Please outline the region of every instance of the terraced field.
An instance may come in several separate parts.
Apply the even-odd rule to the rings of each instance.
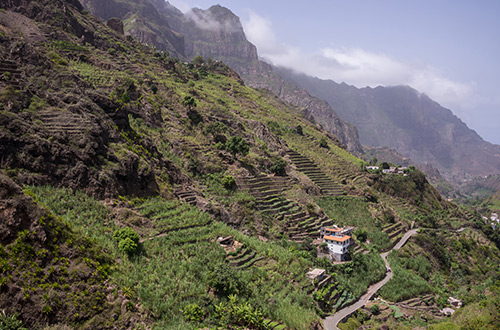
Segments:
[[[21,76],[22,72],[19,69],[16,63],[11,61],[5,60],[1,61],[0,62],[0,75],[2,79],[3,80],[9,85],[15,88],[16,89],[20,89],[21,87]]]
[[[69,111],[52,108],[47,109],[39,112],[38,114],[48,132],[49,135],[53,135],[68,136],[72,138],[78,139],[86,135],[88,131],[92,130],[93,125],[92,121],[78,114]]]
[[[337,183],[323,172],[313,161],[295,151],[291,150],[287,152],[290,159],[297,168],[297,169],[305,174],[320,188],[323,195],[332,196],[337,196],[346,195],[345,191],[342,186]]]
[[[283,197],[283,192],[288,189],[292,182],[291,178],[286,176],[282,177],[272,176],[259,176],[257,177],[238,178],[237,181],[239,189],[247,189],[256,199],[258,209],[263,212],[270,214],[283,223],[284,233],[294,241],[301,241],[307,237],[315,238],[319,237],[319,229],[324,226],[333,225],[334,221],[326,217],[311,213],[305,210],[301,205],[296,202]]]
[[[209,224],[211,220],[209,216],[191,205],[191,203],[182,203],[176,200],[166,201],[160,198],[152,198],[147,200],[138,200],[134,202],[134,208],[141,214],[152,221],[154,228],[149,235],[153,236],[179,230],[198,227],[203,227]]]

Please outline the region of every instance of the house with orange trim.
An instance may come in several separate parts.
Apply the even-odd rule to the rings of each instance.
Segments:
[[[349,251],[348,249],[352,241],[351,235],[349,235],[353,228],[342,228],[335,226],[331,227],[322,227],[320,230],[320,235],[323,240],[326,244],[332,258],[338,261],[344,261],[348,260],[349,255]]]

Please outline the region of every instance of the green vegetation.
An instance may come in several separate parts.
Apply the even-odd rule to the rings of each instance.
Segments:
[[[286,174],[286,166],[287,164],[285,160],[281,158],[277,159],[274,164],[270,167],[270,171],[275,174],[278,175],[282,176]]]
[[[27,330],[23,325],[22,321],[18,320],[18,316],[19,315],[15,314],[8,315],[4,309],[0,313],[0,329],[3,330]]]
[[[179,205],[177,201],[165,201],[159,197],[145,200],[133,199],[129,204],[155,225],[138,228],[139,235],[150,235],[163,232],[167,228],[185,229],[168,232],[167,236],[152,237],[144,242],[144,249],[147,254],[124,259],[110,275],[111,280],[124,290],[128,290],[133,303],[130,308],[134,310],[138,298],[143,307],[151,311],[155,317],[156,326],[162,328],[178,328],[193,329],[203,325],[217,324],[221,326],[232,324],[246,325],[261,324],[261,317],[278,320],[296,329],[306,329],[317,317],[311,297],[297,288],[308,286],[305,274],[311,263],[276,244],[265,243],[253,238],[247,237],[220,223],[210,223],[202,212],[186,204]],[[78,223],[86,223],[86,233],[116,256],[121,254],[115,238],[136,240],[138,236],[128,227],[110,230],[109,213],[103,205],[82,193],[48,187],[30,187],[29,191],[44,205],[71,224],[74,229],[81,230]],[[225,253],[216,241],[216,237],[231,235],[264,257],[260,265],[241,270],[230,267],[225,263]],[[218,294],[211,298],[207,293],[210,287]],[[269,305],[266,299],[273,299],[277,304]],[[235,298],[230,298],[230,294],[236,294]],[[192,228],[191,223],[200,225]],[[199,306],[201,312],[193,304]]]
[[[118,242],[118,246],[120,250],[128,254],[129,255],[133,255],[136,251],[138,247],[139,241],[139,236],[133,229],[129,227],[124,227],[126,228],[121,228],[117,230],[113,234],[113,238]]]
[[[25,301],[19,308],[36,310],[42,322],[56,320],[75,327],[104,328],[146,327],[155,329],[246,328],[261,329],[272,328],[309,329],[320,317],[355,301],[373,283],[383,278],[386,269],[379,253],[390,249],[412,224],[422,229],[405,248],[389,257],[395,276],[379,294],[395,301],[430,293],[437,295],[434,303],[444,307],[443,298],[450,294],[462,298],[471,311],[483,307],[494,316],[481,315],[481,319],[453,320],[463,326],[495,322],[493,308],[498,306],[494,280],[498,277],[499,251],[491,242],[500,243],[498,232],[444,200],[418,170],[410,170],[407,177],[364,172],[365,162],[344,150],[336,138],[303,118],[299,112],[263,90],[254,90],[242,84],[233,71],[221,63],[197,56],[187,65],[165,53],[97,28],[100,22],[69,7],[64,14],[51,15],[58,41],[49,41],[32,49],[45,64],[29,68],[29,81],[21,82],[30,89],[30,97],[10,86],[3,90],[0,100],[5,109],[0,114],[6,147],[19,146],[18,152],[8,148],[2,167],[22,182],[56,183],[67,188],[47,186],[25,186],[25,191],[50,212],[35,221],[52,226],[41,249],[39,230],[18,232],[10,246],[0,246],[0,287],[16,282]],[[351,250],[352,261],[335,266],[326,258],[316,258],[319,250],[311,237],[323,223],[357,227],[352,234],[358,246]],[[301,170],[286,173],[287,163],[282,157],[293,158],[286,146],[304,156],[302,161],[315,169],[316,179]],[[325,268],[332,281],[317,289],[305,275],[313,267]],[[207,213],[174,197],[186,192],[205,197]],[[259,181],[254,196],[239,183],[250,176],[275,180],[271,186]],[[54,134],[50,127],[62,127],[55,117],[67,122],[81,116],[81,127],[62,129],[65,134]],[[68,32],[79,24],[94,37],[85,42]],[[219,245],[217,238],[231,236],[241,245],[230,247]],[[370,316],[350,319],[343,327],[356,328]],[[138,16],[130,15],[125,22],[129,29],[136,23]],[[403,312],[394,309],[391,318],[401,319]],[[82,192],[106,199],[106,205]],[[46,0],[44,10],[55,10]],[[9,42],[7,49],[20,47]]]
[[[379,250],[385,249],[392,243],[386,233],[382,230],[381,225],[385,219],[378,219],[373,216],[372,212],[374,213],[380,206],[376,204],[365,201],[363,199],[355,197],[323,197],[316,200],[317,204],[322,207],[328,216],[333,219],[338,219],[337,224],[341,226],[354,226],[358,228],[358,230],[363,230],[366,236],[366,239],[370,240],[375,248]],[[382,216],[383,211],[376,212]]]
[[[405,266],[412,266],[418,269],[416,272],[411,269],[407,269],[403,267],[402,262],[398,257],[396,252],[390,252],[388,259],[392,269],[393,277],[385,286],[380,289],[379,294],[385,299],[396,302],[418,296],[427,293],[431,293],[434,291],[432,287],[422,276],[429,277],[430,265],[428,260],[424,258],[415,259],[410,263]]]
[[[243,155],[247,155],[249,152],[249,145],[243,139],[243,138],[237,136],[233,136],[226,142],[225,149],[235,155],[239,153]]]

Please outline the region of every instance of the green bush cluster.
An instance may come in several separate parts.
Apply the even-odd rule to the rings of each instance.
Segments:
[[[118,242],[118,246],[120,250],[130,255],[134,254],[137,250],[139,242],[139,236],[132,228],[128,227],[124,227],[119,229],[114,232],[113,237]]]
[[[186,320],[189,321],[201,322],[202,321],[204,316],[204,312],[203,311],[199,305],[195,303],[191,303],[184,308],[184,315]]]
[[[231,190],[235,188],[236,186],[236,182],[233,176],[229,175],[227,175],[222,178],[221,182],[225,189]]]
[[[243,138],[235,136],[233,136],[226,142],[225,147],[225,149],[234,155],[238,154],[239,153],[243,155],[247,155],[249,151],[249,146],[245,140]]]
[[[282,176],[286,174],[286,166],[287,164],[285,160],[281,158],[280,158],[270,167],[270,171],[275,174],[278,175]]]

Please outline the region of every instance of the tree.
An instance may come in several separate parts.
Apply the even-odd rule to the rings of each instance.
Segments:
[[[195,108],[197,106],[197,102],[196,101],[192,96],[188,95],[186,95],[182,101],[182,105],[190,110],[193,108]]]
[[[370,310],[372,314],[377,315],[380,313],[380,308],[378,304],[375,304],[371,306]]]
[[[241,281],[239,277],[234,268],[225,263],[221,263],[216,266],[213,271],[209,273],[208,283],[211,288],[213,288],[216,293],[225,296],[232,294],[237,294],[242,290],[243,286]]]
[[[193,58],[192,63],[196,66],[202,66],[205,62],[204,58],[200,55],[198,55]]]
[[[244,139],[240,137],[232,136],[226,143],[226,150],[230,152],[234,155],[238,153],[240,153],[244,155],[247,155],[249,151],[249,147],[245,140]]]
[[[227,175],[223,177],[221,181],[222,184],[226,189],[231,190],[235,188],[236,184],[234,177],[230,175]]]
[[[286,166],[287,164],[285,160],[281,158],[279,158],[270,168],[271,172],[272,172],[277,175],[282,176],[286,174]]]
[[[319,147],[326,148],[328,149],[328,143],[325,137],[322,137],[319,144],[321,146]]]
[[[131,255],[135,253],[138,247],[139,243],[139,236],[133,229],[129,227],[124,227],[126,228],[121,228],[115,231],[112,238],[118,241],[118,248],[129,255]]]

